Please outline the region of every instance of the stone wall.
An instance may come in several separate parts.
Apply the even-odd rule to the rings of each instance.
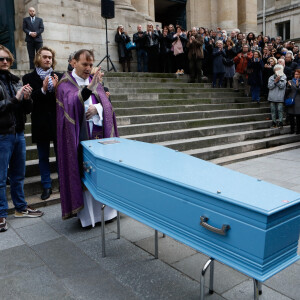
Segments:
[[[15,0],[16,22],[16,33],[15,37],[17,52],[18,69],[29,69],[29,62],[25,40],[25,34],[22,30],[22,21],[24,17],[28,16],[28,7],[34,6],[37,12],[37,16],[43,18],[45,30],[43,34],[44,44],[56,50],[58,63],[56,68],[64,71],[67,67],[67,60],[70,53],[83,48],[94,49],[95,53],[95,59],[97,64],[106,54],[105,33],[105,19],[101,17],[101,8],[100,1],[96,0],[50,0]],[[117,48],[115,44],[114,39],[118,25],[122,24],[131,38],[136,31],[137,24],[142,24],[146,30],[146,25],[152,18],[144,13],[137,12],[131,4],[130,0],[126,0],[130,2],[125,1],[115,2],[115,18],[108,20],[108,29],[109,51],[110,57],[119,71],[121,66],[118,62]],[[103,68],[106,69],[106,63],[103,63]]]

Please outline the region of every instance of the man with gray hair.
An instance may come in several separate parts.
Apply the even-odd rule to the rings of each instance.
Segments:
[[[142,31],[142,25],[138,25],[137,27],[137,31],[133,36],[133,41],[136,45],[137,59],[138,68],[138,72],[148,72],[148,59],[147,52],[145,48],[146,37],[146,33]]]

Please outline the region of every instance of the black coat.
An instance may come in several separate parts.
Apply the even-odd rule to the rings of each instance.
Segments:
[[[143,32],[141,34],[138,32],[136,32],[133,36],[133,41],[136,45],[136,50],[143,49],[145,49],[146,38],[146,34],[147,33]]]
[[[43,21],[41,18],[35,17],[35,21],[33,24],[31,21],[31,17],[27,17],[23,19],[23,30],[26,34],[25,42],[43,42],[41,34],[43,33],[44,29]],[[37,36],[35,38],[29,35],[30,32],[36,32],[37,34]]]
[[[162,33],[159,38],[160,46],[160,50],[161,54],[171,53],[172,43],[172,36],[169,34],[168,34],[165,36],[164,37]]]
[[[18,101],[15,96],[17,92],[22,86],[20,79],[16,76],[9,72],[1,72],[0,81],[0,134],[10,134],[21,133],[24,129],[24,125],[26,121],[26,114],[30,113],[32,109],[32,99]],[[12,96],[8,93],[7,86],[10,86]]]
[[[23,83],[24,85],[29,83],[33,89],[32,94],[33,105],[31,117],[32,125],[31,124],[32,132],[32,143],[47,141],[52,141],[56,140],[56,102],[55,91],[51,92],[47,91],[45,95],[42,93],[41,89],[43,85],[43,81],[37,73],[35,69],[34,71],[23,76]],[[57,74],[60,78],[62,74]],[[50,75],[53,76],[54,72]]]
[[[124,33],[120,34],[117,32],[115,36],[115,42],[117,43],[118,47],[119,62],[121,63],[124,61],[132,58],[132,55],[131,50],[127,50],[126,45],[127,43],[131,41],[130,37]]]
[[[289,62],[286,62],[285,65],[284,72],[287,77],[287,80],[291,80],[294,76],[294,73],[297,68],[297,63],[293,61]]]
[[[255,62],[253,58],[252,59],[248,61],[247,70],[249,74],[248,77],[248,84],[252,86],[262,86],[262,77],[263,63],[261,59],[257,62]]]

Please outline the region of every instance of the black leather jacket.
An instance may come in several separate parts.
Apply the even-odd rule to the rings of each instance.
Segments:
[[[0,80],[0,134],[12,134],[19,133],[24,131],[24,127],[26,120],[26,114],[30,113],[32,109],[32,100],[24,100],[18,101],[15,96],[18,90],[23,86],[20,79],[9,72],[3,72],[2,70]],[[7,89],[8,84],[11,88],[11,92],[15,95],[11,97]]]

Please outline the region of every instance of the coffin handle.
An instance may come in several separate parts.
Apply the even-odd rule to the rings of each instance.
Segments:
[[[221,235],[226,235],[228,230],[230,229],[230,225],[223,224],[221,229],[219,228],[214,227],[208,224],[207,221],[210,219],[204,216],[201,216],[200,219],[200,225],[206,229],[213,232],[218,234]]]

